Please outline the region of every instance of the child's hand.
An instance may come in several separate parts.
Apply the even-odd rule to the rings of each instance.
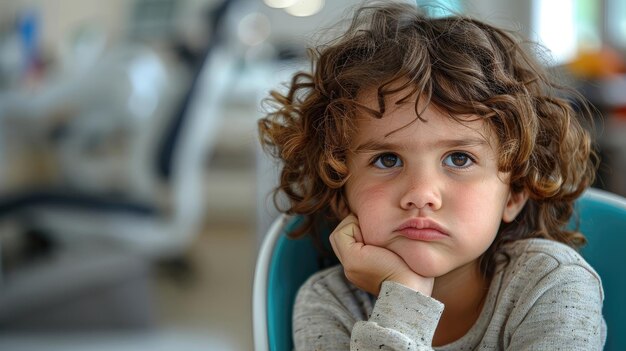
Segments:
[[[357,218],[352,214],[343,219],[330,236],[330,242],[335,253],[343,266],[347,278],[359,288],[377,296],[384,281],[394,281],[417,291],[427,296],[432,294],[434,278],[425,278],[412,271],[400,256],[385,248],[364,244]]]

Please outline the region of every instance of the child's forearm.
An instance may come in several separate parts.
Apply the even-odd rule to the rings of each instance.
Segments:
[[[351,333],[351,350],[374,350],[378,349],[401,350],[431,350],[433,336],[443,309],[443,304],[427,296],[396,283],[386,282],[382,287],[380,294],[373,311],[368,321],[361,321],[356,323]]]
[[[336,267],[315,276],[302,287],[298,295],[294,309],[293,330],[296,350],[380,350],[383,343],[388,350],[413,350],[431,350],[432,338],[443,308],[442,304],[435,300],[397,283],[387,282],[383,284],[381,293],[375,303],[371,296],[356,288],[346,280],[341,267]]]

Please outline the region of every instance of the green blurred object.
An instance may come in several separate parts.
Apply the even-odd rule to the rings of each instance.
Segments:
[[[416,5],[424,10],[429,16],[434,17],[444,17],[456,14],[460,14],[464,8],[461,0],[416,0]]]

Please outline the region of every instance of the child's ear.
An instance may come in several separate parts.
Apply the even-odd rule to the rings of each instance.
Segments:
[[[503,213],[502,217],[502,221],[506,223],[512,222],[520,212],[526,203],[528,199],[528,194],[526,190],[518,192],[510,191],[507,200]]]

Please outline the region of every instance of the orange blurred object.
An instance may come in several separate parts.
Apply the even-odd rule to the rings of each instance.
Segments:
[[[619,74],[626,73],[626,64],[621,56],[616,51],[609,47],[604,47],[599,50],[582,50],[578,53],[577,57],[566,65],[569,70],[577,77],[590,79],[605,78]]]

